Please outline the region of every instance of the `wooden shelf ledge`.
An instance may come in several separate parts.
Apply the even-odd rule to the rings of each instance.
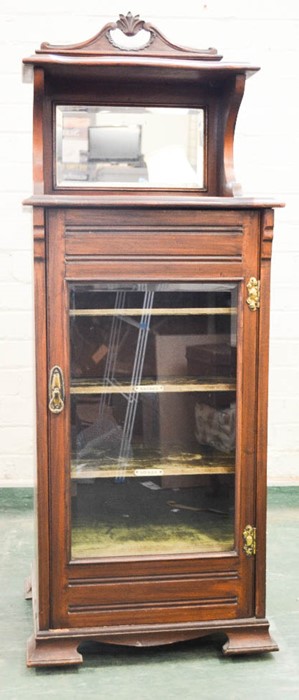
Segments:
[[[71,385],[70,392],[72,395],[89,394],[126,394],[157,393],[171,393],[194,392],[209,392],[236,391],[236,383],[232,381],[226,381],[220,380],[216,382],[211,380],[210,382],[188,381],[184,380],[181,382],[177,379],[176,381],[146,382],[134,385],[122,382],[121,383],[115,382],[108,385],[103,385],[98,382],[92,383],[78,383]]]
[[[100,309],[71,309],[69,313],[70,316],[132,316],[146,315],[159,316],[169,315],[173,316],[190,315],[233,315],[237,314],[237,308],[233,307],[231,308],[225,307],[207,308],[203,307],[199,308],[189,308],[134,308],[118,309],[114,308]]]

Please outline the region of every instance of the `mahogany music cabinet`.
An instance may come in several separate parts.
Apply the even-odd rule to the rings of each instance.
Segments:
[[[188,640],[218,632],[225,635],[224,655],[276,651],[265,615],[265,585],[267,397],[270,262],[273,226],[273,201],[242,197],[233,172],[233,134],[246,79],[258,69],[242,63],[225,63],[215,49],[193,50],[175,46],[151,25],[127,13],[88,41],[70,46],[45,45],[24,61],[34,75],[34,195],[25,202],[33,207],[36,319],[37,450],[37,554],[33,580],[35,633],[28,643],[28,666],[78,664],[83,660],[78,648],[87,640],[142,646]]]

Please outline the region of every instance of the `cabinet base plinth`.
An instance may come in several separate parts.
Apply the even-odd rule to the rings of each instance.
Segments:
[[[232,623],[227,621],[212,622],[208,624],[173,625],[149,626],[136,626],[128,628],[101,628],[91,628],[69,630],[64,633],[60,630],[51,630],[37,633],[37,637],[31,637],[28,642],[27,651],[27,666],[52,666],[75,665],[81,664],[83,660],[82,655],[76,650],[86,642],[92,641],[107,644],[132,646],[141,648],[167,644],[172,644],[222,633],[228,638],[222,649],[224,656],[273,652],[278,650],[278,646],[272,639],[268,631],[269,625],[267,620],[249,620],[245,621]]]
[[[32,637],[28,640],[27,647],[27,667],[36,667],[76,665],[81,664],[83,660],[82,656],[77,650],[78,644],[79,644],[78,640],[56,638],[50,639],[36,639]]]

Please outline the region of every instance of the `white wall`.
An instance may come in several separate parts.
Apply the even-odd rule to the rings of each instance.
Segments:
[[[299,241],[298,222],[299,102],[296,94],[299,69],[299,0],[242,0],[187,0],[183,3],[166,0],[146,0],[130,2],[128,6],[119,1],[88,0],[77,4],[70,0],[52,0],[49,4],[36,0],[2,0],[0,10],[0,73],[0,150],[1,154],[0,197],[1,232],[0,237],[0,485],[32,485],[34,470],[32,270],[31,212],[21,206],[21,202],[31,191],[31,149],[32,85],[22,83],[22,57],[33,53],[42,41],[69,43],[86,39],[95,34],[105,23],[130,10],[153,22],[174,42],[196,47],[215,46],[228,59],[244,60],[262,66],[262,70],[248,81],[237,127],[236,148],[237,173],[246,194],[270,195],[286,202],[286,208],[277,211],[273,261],[272,288],[269,424],[269,484],[299,483],[299,311]]]

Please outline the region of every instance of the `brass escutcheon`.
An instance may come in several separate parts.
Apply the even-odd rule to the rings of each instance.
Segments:
[[[52,413],[57,414],[61,413],[64,408],[64,383],[62,369],[57,365],[52,368],[50,372],[49,383],[49,409]]]

